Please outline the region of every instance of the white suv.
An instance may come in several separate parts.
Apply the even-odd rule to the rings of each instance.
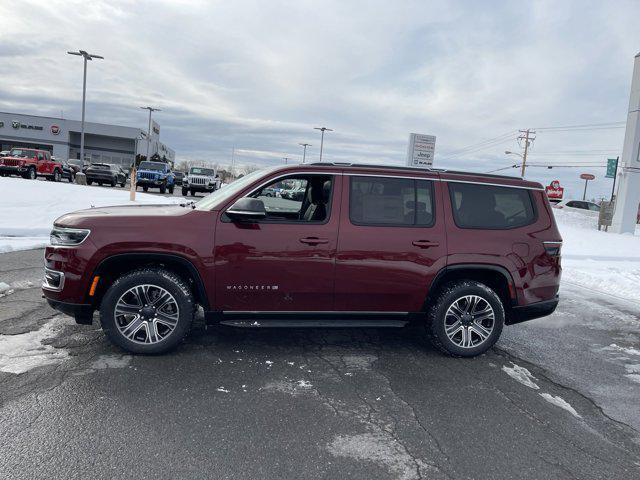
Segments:
[[[182,183],[182,195],[185,196],[190,192],[193,197],[196,192],[201,192],[210,193],[216,190],[220,187],[220,179],[215,169],[202,167],[191,167],[188,172],[184,177]]]

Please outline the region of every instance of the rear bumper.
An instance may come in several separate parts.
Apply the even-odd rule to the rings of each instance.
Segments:
[[[548,300],[534,303],[524,306],[518,306],[512,307],[511,312],[505,323],[508,325],[519,323],[550,315],[554,312],[559,302],[559,298],[556,294],[555,298]]]
[[[110,182],[118,180],[112,175],[107,174],[105,175],[101,174],[89,173],[85,173],[86,177],[87,180],[96,182],[100,181],[101,182]]]
[[[50,298],[46,298],[49,305],[56,310],[64,314],[74,317],[76,323],[88,325],[92,324],[92,320],[94,308],[92,304],[81,304],[69,303],[56,300]]]

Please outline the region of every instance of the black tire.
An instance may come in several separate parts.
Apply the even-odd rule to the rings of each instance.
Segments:
[[[171,272],[160,268],[149,267],[132,271],[121,276],[109,287],[102,300],[100,308],[100,316],[102,328],[109,339],[115,344],[121,348],[132,353],[143,354],[157,354],[167,352],[179,345],[188,333],[192,323],[195,311],[195,304],[193,295],[187,284],[183,279]],[[119,330],[115,316],[115,308],[119,299],[130,289],[141,285],[152,285],[163,289],[173,296],[178,307],[178,319],[174,329],[163,338],[155,343],[139,343],[128,338]]]
[[[426,327],[427,334],[433,345],[442,352],[451,356],[464,357],[472,357],[482,354],[494,345],[500,336],[504,323],[505,315],[503,303],[497,293],[487,286],[479,282],[470,280],[463,280],[447,283],[427,311],[428,319]],[[493,320],[490,332],[483,341],[476,327],[484,327],[486,332],[488,328],[487,324],[477,323],[480,318],[486,315],[469,315],[460,320],[460,324],[466,332],[471,345],[463,346],[457,344],[457,334],[451,339],[445,331],[445,325],[453,320],[457,322],[451,313],[447,318],[447,311],[458,301],[463,301],[464,296],[471,296],[482,299],[476,302],[486,309],[487,304],[492,308]],[[460,331],[460,342],[464,342],[465,334]],[[465,328],[463,322],[469,322],[469,328]],[[473,342],[474,336],[477,343]]]
[[[186,188],[182,187],[182,196],[187,196],[189,192],[190,191]]]
[[[190,192],[191,196],[195,196],[196,192],[192,190],[190,190]]]
[[[166,184],[165,186],[164,184],[159,187],[159,190],[161,194],[165,194],[166,192]]]
[[[113,179],[110,184],[112,186],[110,187],[115,187],[116,185],[116,181],[117,180]]]
[[[68,179],[69,183],[74,183],[75,179],[75,174],[71,174]]]
[[[174,192],[174,185],[172,185],[168,187],[168,192],[171,194],[175,193]]]
[[[87,181],[87,185],[92,185],[93,181],[91,180],[87,180],[86,183]]]
[[[126,180],[125,182],[123,182],[120,184],[121,188],[125,188],[126,184]]]
[[[25,179],[26,178],[31,180],[35,180],[37,176],[36,169],[33,167],[29,167],[28,171],[27,171]]]
[[[142,187],[144,192],[147,192],[148,190],[148,186],[144,186]]]
[[[59,182],[61,179],[61,172],[57,169],[55,169],[52,177],[52,181],[55,182]]]

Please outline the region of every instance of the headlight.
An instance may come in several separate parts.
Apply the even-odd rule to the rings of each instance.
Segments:
[[[54,227],[50,235],[50,245],[56,245],[73,246],[81,244],[88,236],[91,230],[86,229],[78,229],[59,227]]]
[[[182,181],[183,183],[187,183],[189,182],[189,178],[185,176]]]

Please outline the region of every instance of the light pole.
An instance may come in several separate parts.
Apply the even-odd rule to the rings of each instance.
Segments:
[[[151,127],[151,118],[152,112],[157,111],[162,111],[158,108],[150,107],[151,106],[148,106],[144,107],[139,107],[142,109],[148,110],[149,112],[148,128],[147,137],[147,144],[146,159],[148,162],[149,158],[149,148],[151,139],[150,135]]]
[[[319,161],[322,162],[323,146],[324,135],[325,131],[333,131],[333,130],[326,127],[314,127],[314,129],[322,131],[321,132],[321,139],[320,154]]]
[[[524,178],[524,159],[523,155],[516,152],[507,151],[503,152],[507,155],[515,155],[519,157],[523,160],[523,162],[521,166],[522,170],[522,175]]]
[[[303,146],[303,159],[302,163],[304,164],[306,159],[306,150],[308,146],[312,146],[311,144],[305,143],[299,143],[300,146]]]
[[[283,158],[285,165],[288,164],[288,157],[283,157]]]
[[[84,60],[83,83],[82,109],[81,126],[81,133],[80,154],[81,160],[84,164],[85,159],[84,156],[84,138],[85,116],[86,85],[87,67],[87,62],[95,58],[100,59],[104,59],[104,57],[98,55],[90,54],[83,50],[80,50],[77,52],[68,51],[67,53],[71,55],[82,56]]]

